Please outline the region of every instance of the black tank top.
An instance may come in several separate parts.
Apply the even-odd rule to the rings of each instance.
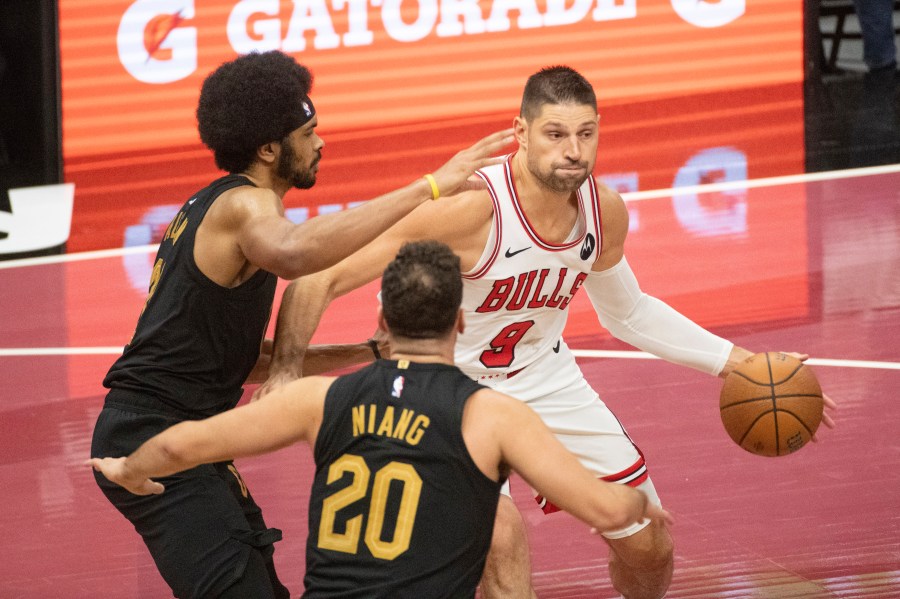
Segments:
[[[475,465],[464,443],[461,430],[463,409],[468,398],[481,387],[454,366],[381,360],[359,372],[336,379],[326,397],[323,419],[314,450],[316,472],[310,499],[305,598],[472,598],[483,571],[490,541],[501,483],[490,480]]]
[[[194,245],[197,230],[209,208],[224,191],[243,185],[253,185],[249,179],[238,175],[229,175],[214,181],[186,202],[165,233],[155,260],[147,299],[132,339],[114,364],[102,383],[111,390],[106,403],[122,406],[132,406],[189,418],[203,418],[233,407],[241,397],[243,383],[255,364],[271,312],[277,280],[274,274],[261,270],[236,288],[224,288],[205,276],[194,262]]]

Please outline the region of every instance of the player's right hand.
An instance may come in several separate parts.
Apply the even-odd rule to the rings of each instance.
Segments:
[[[143,478],[135,479],[129,476],[126,464],[127,458],[123,457],[117,458],[92,458],[87,461],[86,465],[92,466],[96,471],[101,473],[110,481],[121,486],[130,492],[137,495],[141,495],[162,494],[165,486],[148,478]]]
[[[674,525],[674,518],[669,512],[652,503],[649,503],[645,514],[646,518],[664,523],[669,526]]]
[[[446,163],[434,172],[433,176],[442,197],[473,189],[480,189],[485,187],[484,181],[477,177],[472,177],[476,171],[490,165],[499,163],[504,160],[504,156],[496,156],[503,148],[511,143],[514,138],[513,134],[514,130],[511,128],[496,132],[480,140],[468,148],[457,153]]]
[[[828,428],[833,429],[835,428],[835,422],[831,414],[833,412],[837,409],[837,404],[833,399],[823,392],[822,395],[824,409],[823,411],[821,423]],[[782,352],[803,362],[806,362],[809,358],[809,354],[794,352]],[[811,436],[811,441],[816,442],[819,440],[815,433]]]

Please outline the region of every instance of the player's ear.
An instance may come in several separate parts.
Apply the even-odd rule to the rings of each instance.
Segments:
[[[264,164],[274,164],[277,158],[280,147],[280,142],[269,142],[262,145],[257,148],[257,159]]]
[[[522,116],[516,116],[513,121],[514,135],[518,144],[522,147],[526,147],[528,124]]]
[[[464,313],[461,307],[458,311],[455,328],[459,334],[464,333],[465,328],[465,324]]]
[[[390,334],[390,331],[388,327],[384,318],[383,308],[380,304],[377,311],[377,328],[387,334]]]

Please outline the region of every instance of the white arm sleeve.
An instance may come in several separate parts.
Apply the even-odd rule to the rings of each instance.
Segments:
[[[619,339],[668,361],[715,375],[721,372],[733,347],[732,343],[707,331],[663,302],[642,292],[634,275],[624,256],[621,261],[611,268],[600,272],[593,272],[588,276],[583,285],[598,315],[601,324]]]

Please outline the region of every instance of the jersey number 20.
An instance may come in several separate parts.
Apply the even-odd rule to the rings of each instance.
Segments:
[[[393,461],[375,472],[364,537],[366,545],[374,557],[386,560],[393,560],[409,548],[422,488],[422,479],[411,464]],[[354,554],[358,552],[363,516],[358,515],[346,521],[344,533],[334,531],[336,516],[338,511],[356,502],[366,499],[371,472],[363,457],[351,454],[344,454],[329,467],[327,483],[331,484],[349,472],[353,478],[350,485],[324,499],[318,535],[318,544],[320,548]],[[390,485],[395,481],[402,483],[403,489],[392,540],[386,541],[382,539],[383,528]]]

